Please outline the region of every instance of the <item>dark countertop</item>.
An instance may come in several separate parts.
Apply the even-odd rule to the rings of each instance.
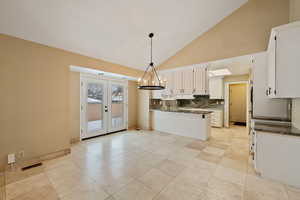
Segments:
[[[270,120],[274,121],[287,122],[291,122],[291,120],[287,118],[281,117],[283,118],[277,117],[273,117],[259,116],[254,116],[256,117],[252,117],[252,119],[257,120]]]
[[[286,135],[295,136],[299,136],[300,138],[300,129],[294,127],[290,125],[278,124],[273,124],[261,122],[256,122],[255,125],[254,130],[257,131],[272,133],[277,134]]]
[[[150,111],[155,111],[170,112],[184,113],[199,114],[210,114],[214,111],[208,111],[196,110],[192,110],[176,109],[172,109],[168,110],[162,109],[150,109]]]

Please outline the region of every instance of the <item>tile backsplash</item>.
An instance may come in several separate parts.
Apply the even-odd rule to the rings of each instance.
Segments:
[[[171,100],[151,99],[150,102],[150,109],[164,109],[166,110],[171,109],[175,109],[179,107],[198,108],[218,107],[224,106],[223,105],[224,100],[223,99],[219,100],[212,100],[207,96],[195,96],[195,99],[183,99]]]

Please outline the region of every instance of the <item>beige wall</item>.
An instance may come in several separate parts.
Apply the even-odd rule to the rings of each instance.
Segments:
[[[69,102],[70,110],[69,114],[70,114],[69,118],[70,122],[69,126],[70,126],[71,141],[79,141],[80,139],[80,73],[76,72],[70,72],[69,75],[70,75],[69,84]]]
[[[248,81],[249,79],[249,75],[236,75],[232,76],[225,76],[224,79],[224,83],[229,82],[235,82],[244,81]]]
[[[4,172],[0,172],[0,200],[5,200],[5,177]]]
[[[211,29],[193,41],[158,67],[161,69],[171,68],[210,61],[239,56],[249,54],[266,50],[271,28],[283,24],[288,23],[289,19],[289,0],[249,0],[247,3],[227,17]]]
[[[70,105],[70,94],[69,85],[72,80],[69,69],[69,65],[84,66],[100,70],[138,77],[143,72],[123,66],[95,59],[54,48],[0,34],[0,102],[0,108],[1,112],[0,119],[1,134],[0,139],[0,168],[2,168],[6,162],[6,157],[8,153],[15,153],[24,149],[26,159],[65,149],[70,147],[71,132],[76,130],[70,127],[70,123],[78,119],[69,116],[75,114],[70,112],[70,107],[74,107],[77,105]]]
[[[290,22],[296,21],[300,20],[300,0],[290,0]],[[292,119],[293,125],[297,127],[298,128],[300,128],[300,99],[294,99],[293,102]]]
[[[300,20],[300,1],[298,0],[290,0],[290,22],[296,21]]]
[[[128,128],[131,129],[135,129],[137,126],[137,121],[138,99],[138,95],[137,82],[135,81],[128,81]]]

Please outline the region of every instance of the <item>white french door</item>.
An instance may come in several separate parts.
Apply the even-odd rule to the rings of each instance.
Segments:
[[[108,106],[109,110],[108,115],[108,132],[112,132],[124,129],[128,128],[127,127],[127,109],[126,109],[128,105],[127,98],[127,87],[123,84],[125,83],[114,81],[109,81],[108,84]]]
[[[82,77],[81,80],[81,139],[88,138],[100,135],[125,129],[127,129],[127,105],[128,107],[127,98],[127,81],[121,80],[100,79],[88,77]]]

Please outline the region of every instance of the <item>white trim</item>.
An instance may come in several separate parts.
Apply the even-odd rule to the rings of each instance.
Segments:
[[[138,80],[138,78],[130,76],[114,73],[104,71],[100,70],[93,69],[85,67],[70,65],[69,68],[70,71],[74,72],[78,72],[83,74],[98,75],[104,77],[106,77],[116,79],[120,79],[136,81]]]
[[[224,126],[228,128],[229,128],[229,86],[235,84],[246,84],[247,89],[246,96],[246,121],[247,129],[249,129],[250,121],[249,111],[250,107],[249,102],[250,104],[250,97],[249,93],[250,93],[249,81],[237,81],[235,82],[225,82],[224,95]]]
[[[160,70],[159,69],[158,67],[158,72],[171,72],[183,70],[189,69],[193,69],[199,67],[209,67],[209,63],[207,62],[208,63],[194,64],[192,65],[182,66],[170,69]]]
[[[100,74],[83,73],[80,73],[80,78],[90,79],[99,80],[115,81],[122,83],[128,83],[128,80],[127,79],[123,79],[116,77],[107,76]]]

